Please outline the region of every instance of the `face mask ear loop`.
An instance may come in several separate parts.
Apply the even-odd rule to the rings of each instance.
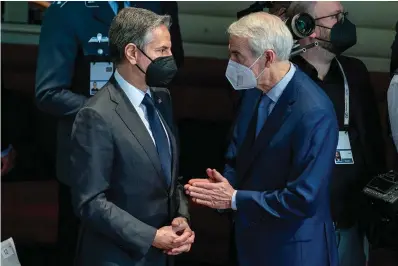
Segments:
[[[263,70],[263,72],[262,70],[256,78],[256,80],[262,75],[265,70],[265,66]]]
[[[249,68],[251,71],[251,69],[255,64],[263,55],[260,55]],[[262,72],[256,77],[256,81],[260,76],[265,70],[265,67]]]
[[[264,55],[260,55],[253,63],[249,68],[250,70],[256,63],[256,62]]]
[[[152,62],[154,61],[142,50],[137,46],[136,46],[139,51],[143,54]],[[146,71],[145,73],[142,68],[137,64],[136,63],[137,68],[144,74],[146,75]]]
[[[152,63],[154,61],[142,50],[137,46],[136,46],[139,51],[141,51],[141,53],[145,55]]]

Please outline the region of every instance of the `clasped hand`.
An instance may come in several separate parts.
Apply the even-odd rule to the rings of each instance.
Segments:
[[[165,226],[157,230],[157,231],[153,245],[155,247],[162,250],[169,255],[178,255],[184,252],[189,252],[194,241],[195,234],[190,228],[186,219],[181,217],[173,219],[171,226]]]
[[[228,180],[221,175],[217,170],[213,169],[207,169],[206,172],[208,176],[208,179],[192,179],[184,186],[186,194],[190,195],[195,203],[216,209],[227,209],[231,208],[232,197],[235,191],[233,187],[229,184]]]

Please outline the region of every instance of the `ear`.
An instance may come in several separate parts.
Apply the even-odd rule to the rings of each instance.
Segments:
[[[126,45],[124,50],[126,59],[133,65],[137,64],[137,60],[138,52],[137,46],[134,44],[130,43]]]
[[[269,68],[274,61],[276,61],[276,55],[274,51],[272,50],[266,50],[263,55],[266,61],[265,62],[265,67],[268,68]]]

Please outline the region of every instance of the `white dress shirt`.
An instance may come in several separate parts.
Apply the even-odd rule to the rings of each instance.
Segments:
[[[135,87],[129,83],[119,74],[116,69],[114,76],[116,81],[117,81],[121,88],[126,94],[130,101],[134,107],[149,133],[156,147],[156,143],[149,125],[147,113],[146,108],[142,103],[143,99],[144,99],[145,95],[147,93],[152,99],[152,97],[150,89],[145,93],[141,90]],[[169,145],[169,152],[171,152],[170,141],[168,134],[163,122],[159,113],[158,114],[161,121],[162,125],[167,137]]]

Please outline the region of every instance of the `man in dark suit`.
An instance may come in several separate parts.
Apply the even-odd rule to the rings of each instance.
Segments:
[[[177,68],[171,52],[171,43],[169,30],[170,16],[160,16],[146,9],[125,8],[116,16],[111,25],[109,33],[110,53],[116,68],[114,75],[106,85],[78,112],[72,131],[70,180],[75,211],[82,221],[82,235],[79,242],[80,248],[77,255],[79,265],[117,265],[122,266],[133,265],[152,266],[172,265],[172,255],[188,252],[195,237],[188,224],[188,204],[177,176],[178,162],[178,150],[175,137],[175,129],[172,119],[171,100],[169,90],[159,87],[166,87],[176,74]]]
[[[263,12],[259,12],[244,17],[231,25],[228,30],[230,35],[229,48],[231,56],[226,75],[235,89],[250,89],[244,94],[228,153],[228,163],[223,176],[214,169],[207,169],[208,179],[193,179],[184,187],[196,203],[218,209],[232,209],[238,264],[243,265],[291,266],[300,265],[338,265],[336,243],[331,215],[328,189],[336,151],[338,128],[333,106],[323,91],[306,75],[288,61],[293,42],[293,38],[285,24],[277,17]]]
[[[58,239],[60,252],[58,265],[71,266],[78,230],[78,221],[73,214],[69,187],[70,183],[69,176],[70,135],[73,122],[76,114],[83,106],[90,95],[90,85],[93,80],[100,80],[105,83],[109,78],[113,71],[110,58],[108,45],[109,41],[108,33],[111,22],[117,12],[126,6],[135,5],[163,14],[170,14],[172,18],[171,35],[173,46],[172,50],[178,65],[182,65],[183,55],[181,36],[178,21],[178,10],[176,2],[132,2],[106,1],[102,2],[90,1],[55,1],[46,11],[40,35],[39,51],[36,76],[36,99],[38,107],[43,111],[58,118],[57,145],[57,177],[60,182],[59,197],[59,226]],[[94,66],[106,65],[103,70]]]

